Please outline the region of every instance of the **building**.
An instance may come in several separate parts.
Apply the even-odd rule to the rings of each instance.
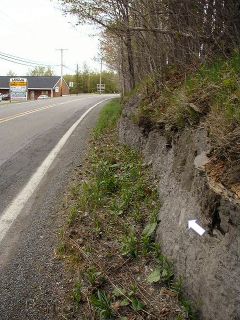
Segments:
[[[0,93],[4,94],[8,94],[9,92],[9,86],[10,78],[26,78],[28,81],[28,98],[29,100],[33,100],[37,99],[40,95],[47,95],[50,97],[58,97],[62,95],[69,95],[69,87],[63,78],[62,87],[62,93],[61,90],[61,77],[59,76],[0,76]]]

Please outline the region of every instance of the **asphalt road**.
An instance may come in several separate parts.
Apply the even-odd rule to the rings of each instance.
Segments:
[[[82,163],[85,155],[90,132],[96,121],[99,111],[105,102],[99,104],[87,114],[76,127],[72,133],[68,131],[79,118],[91,107],[97,103],[112,96],[106,95],[79,95],[31,102],[0,105],[0,320],[53,319],[58,319],[59,309],[64,291],[64,274],[62,262],[54,257],[54,251],[57,245],[57,234],[63,222],[60,207],[63,195],[76,167]],[[59,147],[57,153],[55,150],[63,136],[65,137],[64,143]],[[66,131],[70,137],[66,137]]]

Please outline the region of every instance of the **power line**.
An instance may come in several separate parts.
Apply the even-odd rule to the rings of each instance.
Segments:
[[[76,72],[76,70],[72,70],[74,69],[67,67],[69,66],[64,65],[64,69],[65,68],[69,70],[74,73]]]
[[[53,66],[57,66],[55,65],[47,64],[38,62],[28,59],[23,58],[9,54],[2,52],[0,52],[0,59],[6,60],[8,61],[7,59],[12,62],[15,63],[27,65],[32,66],[49,66],[47,67]]]
[[[32,67],[36,67],[36,65],[27,64],[22,62],[11,60],[5,57],[0,56],[0,59],[3,60],[14,63],[15,64],[24,65],[25,66]]]
[[[16,61],[23,62],[29,64],[43,66],[47,66],[51,64],[49,64],[41,63],[33,61],[29,59],[25,59],[20,57],[11,55],[6,53],[0,52],[0,56],[4,56],[3,57],[11,59]]]

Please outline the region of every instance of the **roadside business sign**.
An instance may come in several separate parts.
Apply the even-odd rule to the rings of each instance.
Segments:
[[[19,101],[26,100],[27,100],[28,84],[27,79],[25,78],[10,78],[9,86],[10,90],[10,100],[12,101],[21,100]]]

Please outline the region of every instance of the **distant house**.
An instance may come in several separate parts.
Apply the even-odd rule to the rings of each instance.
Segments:
[[[61,77],[59,76],[13,76],[15,77],[9,76],[0,76],[0,93],[5,94],[9,93],[9,84],[10,78],[26,78],[28,81],[28,99],[30,100],[34,100],[38,98],[41,94],[47,95],[50,97],[58,97],[62,95],[68,95],[69,93],[69,87],[63,78],[62,87],[62,91],[61,88]]]

